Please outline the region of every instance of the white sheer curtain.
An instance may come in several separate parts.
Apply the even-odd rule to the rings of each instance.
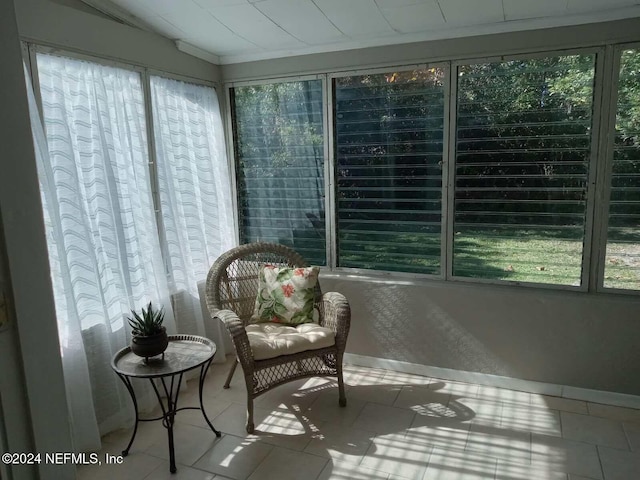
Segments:
[[[218,256],[235,244],[230,174],[225,151],[224,135],[217,96],[213,88],[155,76],[151,76],[151,94],[159,190],[165,246],[165,257],[168,267],[177,325],[181,332],[206,335],[218,344],[217,361],[223,361],[225,353],[229,351],[228,337],[220,325],[203,319],[209,317],[204,299],[204,284],[209,268]]]
[[[75,445],[78,450],[97,450],[100,446],[100,434],[121,426],[131,418],[132,408],[128,394],[110,367],[111,355],[128,343],[125,320],[131,309],[137,309],[150,301],[166,308],[165,324],[169,332],[176,332],[164,265],[162,259],[151,193],[143,94],[140,75],[136,72],[58,56],[37,54],[37,62],[46,137],[39,120],[32,92],[30,101],[56,308],[61,345],[64,373]],[[138,382],[144,403],[146,383]]]

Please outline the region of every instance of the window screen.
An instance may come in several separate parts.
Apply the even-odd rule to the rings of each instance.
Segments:
[[[324,188],[323,88],[321,80],[309,80],[232,88],[231,95],[233,105],[240,233],[241,242],[264,241],[281,243],[292,247],[313,264],[326,265]]]
[[[335,109],[335,141],[337,180],[337,237],[339,266],[383,270],[436,274],[440,273],[443,130],[444,104],[443,69],[432,68],[372,75],[362,75],[337,78],[334,83]]]
[[[573,55],[460,66],[458,73],[453,274],[457,276],[570,285],[580,285],[586,208],[586,191],[590,149],[595,55]]]
[[[618,96],[613,158],[613,165],[608,223],[608,235],[604,273],[604,286],[609,288],[640,289],[640,87],[640,52],[636,50],[627,50],[622,53],[618,89]]]

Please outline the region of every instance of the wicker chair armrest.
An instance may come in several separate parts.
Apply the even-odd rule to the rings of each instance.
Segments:
[[[319,305],[320,315],[320,325],[333,330],[335,334],[336,344],[339,350],[344,352],[350,327],[351,313],[349,304],[345,296],[337,292],[327,292],[322,297]]]
[[[221,320],[224,324],[231,336],[233,341],[238,359],[242,366],[245,372],[249,371],[252,367],[254,361],[253,354],[249,341],[248,336],[243,323],[237,315],[232,310],[218,310],[213,317]]]

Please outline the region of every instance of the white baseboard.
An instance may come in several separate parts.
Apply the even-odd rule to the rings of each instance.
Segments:
[[[377,368],[447,380],[471,383],[533,393],[560,397],[597,403],[640,409],[640,396],[561,385],[542,382],[523,380],[516,378],[423,365],[388,359],[346,353],[343,358],[346,364],[373,368]]]

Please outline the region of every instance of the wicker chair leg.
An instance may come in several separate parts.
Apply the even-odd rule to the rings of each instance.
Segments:
[[[254,431],[253,407],[253,398],[250,393],[248,393],[247,398],[247,419],[246,430],[248,434],[252,434]]]
[[[231,381],[235,371],[238,364],[238,360],[237,356],[234,362],[235,363],[233,363],[229,372],[226,380],[223,386],[224,389],[229,389]]]
[[[338,383],[339,391],[339,403],[340,407],[345,407],[347,403],[345,392],[344,382],[343,377],[342,358],[336,358],[336,366]]]

